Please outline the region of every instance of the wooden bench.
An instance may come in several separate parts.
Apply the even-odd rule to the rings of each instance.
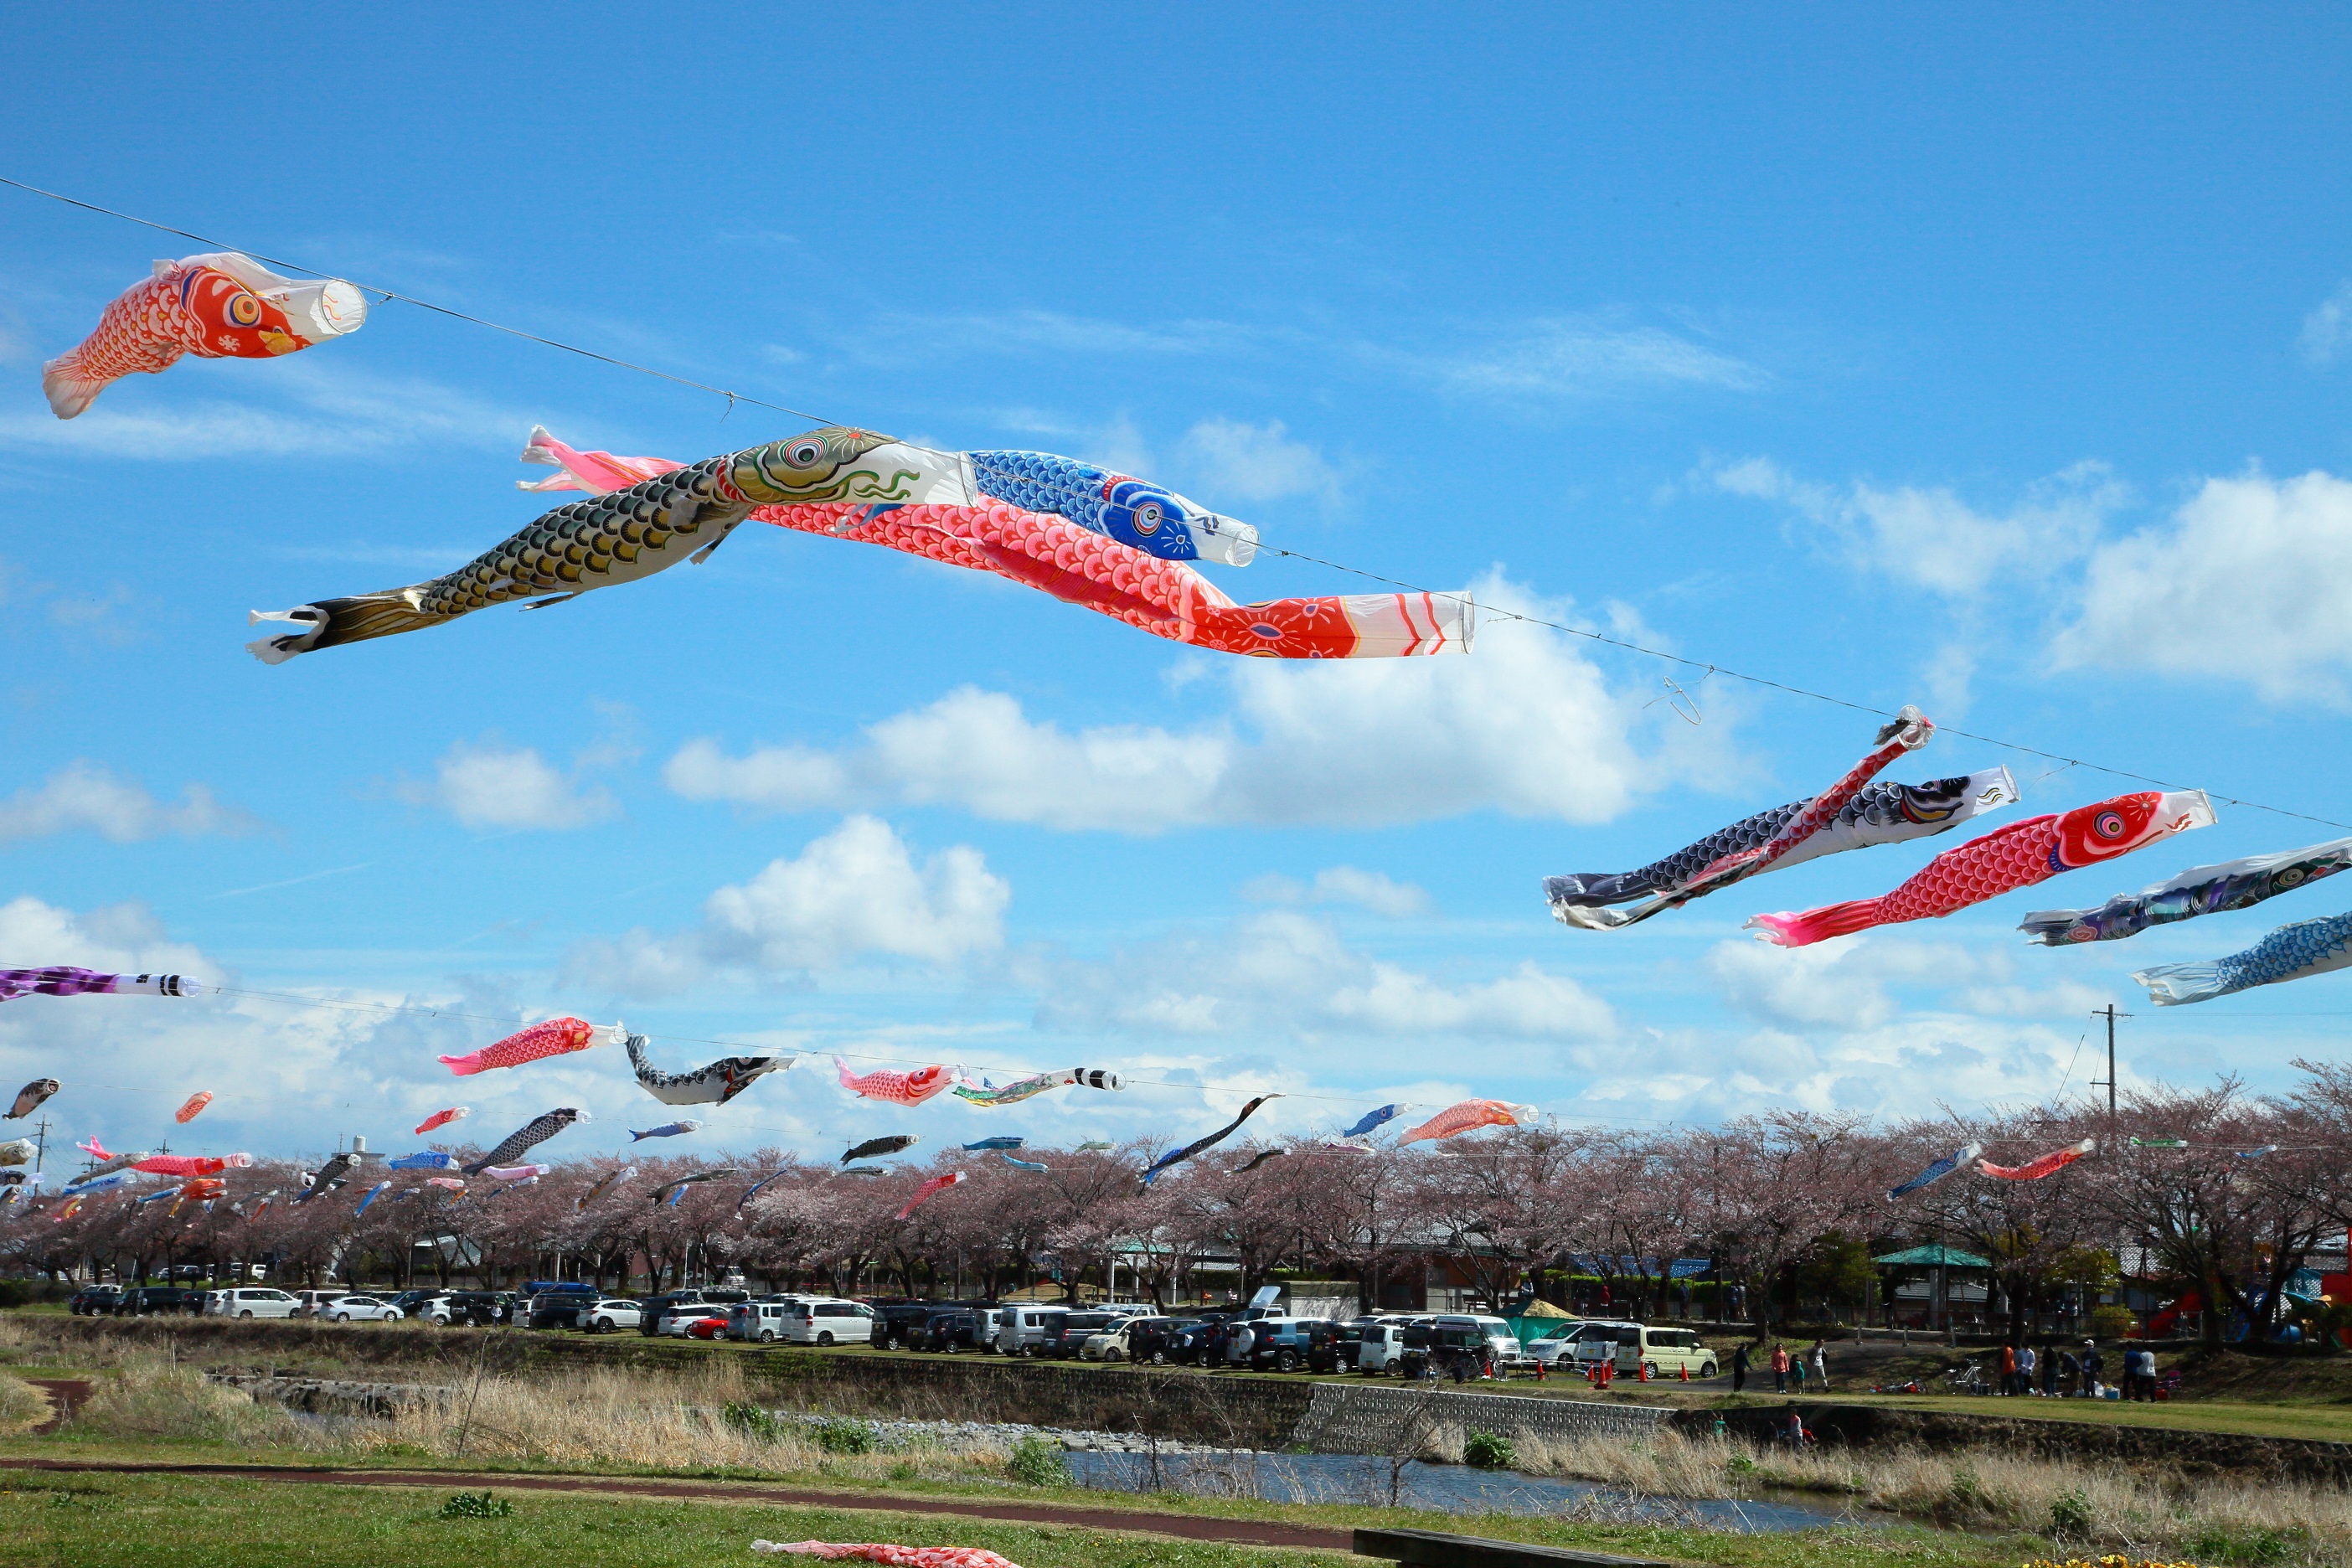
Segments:
[[[1352,1551],[1356,1555],[1390,1561],[1413,1568],[1672,1568],[1660,1561],[1413,1530],[1358,1530],[1353,1531]]]

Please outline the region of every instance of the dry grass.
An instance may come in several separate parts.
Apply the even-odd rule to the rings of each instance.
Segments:
[[[10,1436],[21,1435],[50,1418],[52,1411],[47,1396],[40,1390],[15,1376],[0,1373],[0,1435]]]
[[[458,1384],[449,1401],[404,1405],[390,1419],[330,1423],[306,1427],[301,1440],[311,1448],[377,1456],[407,1454],[536,1465],[819,1476],[863,1479],[963,1479],[1003,1473],[1003,1452],[927,1450],[847,1454],[826,1451],[814,1428],[788,1422],[765,1430],[727,1418],[730,1404],[766,1404],[733,1361],[721,1361],[677,1377],[599,1369],[566,1378],[486,1376]]]
[[[2017,1529],[2081,1547],[2140,1553],[2181,1552],[2205,1560],[2352,1563],[2352,1490],[2307,1483],[2242,1478],[2220,1487],[2122,1467],[1986,1453],[1937,1453],[1916,1449],[1794,1451],[1738,1439],[1690,1439],[1665,1433],[1642,1445],[1591,1438],[1564,1445],[1517,1438],[1518,1469],[1593,1480],[1649,1497],[1751,1498],[1780,1489],[1842,1496],[1856,1506],[1969,1530]],[[1433,1436],[1430,1458],[1458,1459],[1462,1434],[1446,1429]]]
[[[200,1371],[162,1356],[142,1355],[124,1359],[112,1374],[97,1380],[90,1397],[76,1413],[67,1430],[72,1434],[101,1436],[185,1439],[243,1444],[291,1445],[299,1436],[299,1425],[289,1413],[258,1404],[241,1392],[208,1383]]]

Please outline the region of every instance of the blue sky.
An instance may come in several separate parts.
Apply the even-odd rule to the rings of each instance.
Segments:
[[[2060,753],[2343,821],[2352,579],[2352,113],[2342,12],[2272,6],[2197,17],[2004,8],[1896,20],[1869,9],[1338,11],[1258,5],[1118,19],[1097,7],[736,9],[254,8],[219,28],[158,8],[26,18],[0,66],[1,174],[691,378],[948,448],[1032,446],[1158,478],[1301,552],[1790,682]],[[575,444],[688,460],[795,432],[803,423],[389,303],[354,337],[274,363],[190,361],[56,422],[37,376],[153,258],[205,247],[0,191],[0,963],[183,968],[265,996],[14,1003],[0,1016],[0,1071],[64,1078],[57,1124],[146,1146],[190,1089],[222,1097],[182,1139],[278,1154],[399,1141],[422,1112],[463,1100],[490,1136],[557,1102],[598,1113],[550,1152],[589,1152],[659,1113],[610,1051],[454,1085],[433,1062],[551,1010],[630,1022],[674,1068],[738,1041],[1001,1069],[1108,1064],[1148,1082],[997,1115],[856,1106],[808,1063],[711,1116],[710,1147],[1023,1130],[1042,1140],[1196,1132],[1266,1088],[1270,1130],[1327,1129],[1376,1100],[1489,1094],[1640,1126],[1794,1104],[1897,1116],[2083,1090],[2089,1010],[2123,1003],[2126,1076],[2286,1083],[2292,1057],[2329,1053],[2352,1001],[2328,978],[2158,1016],[2130,970],[2238,950],[2284,921],[2338,912],[2334,886],[2084,952],[2025,948],[2018,917],[2343,830],[2225,805],[2218,827],[1956,918],[1785,953],[1749,942],[1743,917],[1888,889],[1952,839],[1823,858],[1620,934],[1570,932],[1548,918],[1543,874],[1627,868],[1837,776],[1870,738],[1856,714],[1490,617],[1469,659],[1283,668],[1190,652],[1024,590],[860,546],[749,527],[709,563],[572,605],[259,666],[244,614],[434,576],[533,516],[514,454],[535,422]],[[1890,777],[2012,766],[2033,810],[2064,810],[2127,784],[1945,736]],[[1241,599],[1362,587],[1320,566],[1275,557],[1209,573]],[[1696,726],[1662,701],[1666,674],[1696,690]]]

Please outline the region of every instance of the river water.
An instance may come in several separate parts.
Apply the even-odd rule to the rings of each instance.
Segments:
[[[1798,1531],[1825,1527],[1855,1518],[1851,1512],[1798,1502],[1638,1497],[1599,1484],[1410,1460],[1394,1476],[1394,1506],[1445,1512],[1579,1516],[1611,1522],[1684,1523],[1745,1532]],[[1072,1451],[1065,1457],[1077,1484],[1094,1489],[1133,1492],[1167,1491],[1196,1496],[1255,1498],[1269,1501],[1391,1505],[1391,1461],[1381,1457],[1234,1452],[1160,1458],[1155,1479],[1152,1456],[1130,1452]]]

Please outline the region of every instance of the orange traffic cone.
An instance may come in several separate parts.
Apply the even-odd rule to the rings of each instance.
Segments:
[[[1680,1380],[1685,1383],[1690,1381],[1689,1370],[1686,1362],[1680,1368]]]
[[[1650,1373],[1650,1365],[1647,1362],[1643,1362],[1639,1364],[1638,1376],[1639,1381],[1645,1384],[1651,1381]]]

